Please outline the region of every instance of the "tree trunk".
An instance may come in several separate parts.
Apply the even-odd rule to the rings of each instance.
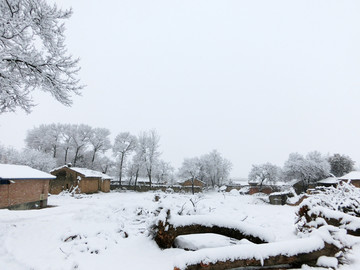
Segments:
[[[79,148],[77,148],[75,154],[73,164],[74,168],[76,166],[76,162],[78,157]]]
[[[65,160],[64,161],[66,166],[67,162],[67,157],[69,148],[66,148],[65,151]]]
[[[194,191],[194,183],[195,179],[193,177],[192,179],[192,194],[196,193]]]
[[[147,169],[149,181],[150,188],[152,185],[152,180],[151,175],[152,171],[151,168],[149,169]]]
[[[91,163],[91,167],[93,168],[93,166],[96,154],[97,150],[98,149],[94,149],[94,150]]]
[[[138,168],[135,175],[134,189],[136,192],[137,182],[139,172],[139,168]]]
[[[121,188],[122,185],[122,171],[123,167],[124,153],[121,153],[120,167],[119,170],[119,184]]]

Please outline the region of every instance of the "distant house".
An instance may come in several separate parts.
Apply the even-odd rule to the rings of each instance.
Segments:
[[[360,171],[353,171],[349,173],[344,175],[344,176],[337,178],[341,181],[350,181],[350,183],[359,188],[360,188]]]
[[[329,177],[325,179],[321,180],[317,182],[316,183],[317,186],[332,187],[330,186],[335,187],[336,187],[339,181],[337,178],[332,176],[333,177]]]
[[[192,181],[191,179],[187,179],[189,180],[181,181],[178,182],[181,186],[186,187],[191,187],[192,185]],[[205,182],[201,181],[202,180],[195,179],[194,182],[194,187],[198,187],[203,188],[205,186]]]
[[[58,194],[63,191],[66,190],[72,191],[76,189],[76,192],[81,193],[95,193],[99,191],[106,192],[110,192],[110,183],[111,177],[101,172],[84,168],[74,167],[69,166],[71,165],[66,165],[55,169],[49,172],[57,178],[50,181],[50,194]]]
[[[55,178],[54,176],[27,166],[20,165],[0,164],[0,208],[18,209],[20,210],[45,207],[47,206],[47,202],[49,187],[49,181]]]

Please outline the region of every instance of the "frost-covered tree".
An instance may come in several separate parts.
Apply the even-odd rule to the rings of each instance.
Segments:
[[[56,159],[51,156],[53,155],[30,149],[25,149],[20,153],[20,157],[18,161],[17,160],[18,164],[26,165],[31,167],[45,172],[49,172],[56,167]]]
[[[111,148],[111,145],[109,137],[110,136],[110,132],[108,129],[104,128],[95,128],[90,132],[89,141],[90,146],[92,149],[91,168],[95,167],[94,166],[95,159],[98,152],[104,152]]]
[[[128,156],[136,149],[137,145],[137,140],[136,136],[133,135],[128,132],[122,132],[115,137],[115,140],[113,146],[113,154],[119,161],[118,167],[119,169],[119,184],[121,185],[122,178],[123,174],[124,164],[126,160],[127,156]]]
[[[220,186],[228,179],[232,166],[231,162],[223,157],[217,150],[214,150],[209,153],[205,155],[203,155],[200,159],[203,165],[202,168],[202,172],[201,179],[213,186],[217,185]]]
[[[101,156],[111,147],[110,138],[109,140],[110,130],[103,128],[93,128],[87,125],[81,124],[43,124],[28,131],[26,139],[26,144],[27,148],[37,150],[46,153],[51,153],[57,160],[57,165],[67,164],[68,161],[72,161],[74,166],[76,165],[99,170],[103,167],[102,160],[107,161]]]
[[[67,105],[71,105],[71,95],[80,93],[81,86],[76,76],[79,70],[78,65],[78,59],[74,59],[66,51],[63,20],[67,19],[72,15],[72,10],[64,10],[58,9],[56,5],[51,6],[43,0],[2,0],[0,3],[0,113],[15,111],[18,107],[29,113],[34,104],[31,96],[31,92],[36,89],[41,89],[50,93],[56,99],[63,104]]]
[[[0,163],[8,164],[25,165],[29,166],[35,169],[42,170],[40,171],[48,172],[56,166],[56,159],[53,158],[51,154],[32,149],[25,149],[21,151],[15,150],[17,149],[1,146],[0,147]]]
[[[72,138],[71,142],[71,146],[74,152],[73,165],[76,166],[76,163],[81,155],[88,145],[92,133],[92,129],[90,126],[83,124],[79,124],[81,125],[72,125],[70,129],[71,138]]]
[[[185,158],[180,168],[178,173],[180,177],[182,177],[186,179],[190,179],[192,184],[192,194],[194,194],[195,193],[194,188],[194,184],[195,180],[200,178],[201,176],[204,164],[202,160],[197,157],[193,157],[195,158]]]
[[[142,151],[138,146],[135,151],[136,151],[132,159],[131,165],[130,163],[128,167],[129,167],[130,181],[133,177],[134,181],[134,187],[136,191],[138,177],[141,175],[145,175],[147,170],[147,168],[145,162],[145,153],[146,152]]]
[[[150,187],[152,184],[153,170],[158,161],[160,154],[159,150],[160,144],[159,145],[160,137],[158,134],[155,130],[151,130],[146,132],[142,132],[138,137],[138,141],[137,152],[141,152],[143,157],[144,163],[149,181]]]
[[[159,183],[163,183],[165,182],[170,183],[168,182],[173,182],[174,174],[174,169],[169,163],[162,160],[160,160],[155,164],[154,173],[154,179]]]
[[[281,173],[281,168],[273,164],[269,163],[266,163],[258,165],[253,165],[248,177],[249,181],[255,183],[259,184],[260,188],[261,188],[263,184],[274,184],[280,179]]]
[[[69,152],[72,146],[73,138],[72,126],[69,124],[65,124],[61,126],[61,141],[62,139],[61,147],[64,153],[64,159],[63,164],[67,164],[68,160]]]
[[[354,167],[355,163],[349,156],[345,155],[341,155],[337,153],[328,158],[328,162],[330,163],[331,168],[330,172],[335,175],[335,176],[340,177],[354,170]]]
[[[25,140],[27,148],[31,149],[38,150],[45,153],[51,153],[52,157],[56,158],[58,154],[58,149],[61,143],[61,128],[62,128],[60,124],[56,124],[44,125],[44,124],[27,131],[27,135]]]
[[[317,151],[312,151],[314,152],[310,152],[306,155],[306,159],[308,163],[310,174],[309,182],[315,182],[323,179],[330,176],[330,165],[326,157],[321,154],[321,153]]]
[[[306,190],[310,183],[313,183],[329,176],[330,170],[330,166],[326,158],[317,151],[313,151],[308,153],[306,157],[305,157],[298,153],[291,153],[288,159],[285,163],[283,169],[283,176],[285,180],[297,179],[303,181],[304,191]]]

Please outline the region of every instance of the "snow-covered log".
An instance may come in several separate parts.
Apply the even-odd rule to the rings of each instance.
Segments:
[[[271,267],[273,270],[275,266],[283,269],[299,267],[303,264],[315,265],[320,256],[334,257],[339,250],[336,246],[326,243],[319,237],[314,237],[287,241],[253,245],[241,245],[226,247],[201,249],[201,250],[186,253],[176,257],[175,262],[174,270],[193,270],[197,269],[216,270],[230,269],[240,267]]]
[[[207,233],[214,233],[219,234],[240,240],[242,239],[246,239],[256,244],[274,241],[275,237],[271,231],[264,228],[263,227],[259,228],[242,223],[226,220],[222,220],[217,216],[214,217],[197,215],[189,216],[170,215],[170,210],[166,210],[164,209],[152,228],[154,239],[160,248],[171,248],[176,237],[180,235]]]
[[[346,230],[348,234],[356,236],[360,236],[360,218],[344,213],[323,207],[319,206],[312,207],[307,204],[302,204],[297,213],[298,217],[296,224],[297,229],[302,232],[311,231],[325,225],[331,225]]]

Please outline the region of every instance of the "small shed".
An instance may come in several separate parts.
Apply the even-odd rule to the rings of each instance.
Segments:
[[[349,173],[344,175],[344,176],[337,178],[341,181],[350,181],[350,183],[356,187],[360,188],[360,171],[353,171]]]
[[[22,210],[29,209],[47,207],[47,202],[49,187],[49,181],[55,178],[53,175],[34,169],[28,166],[20,165],[0,164],[0,208],[5,208]]]
[[[99,191],[106,192],[110,192],[110,182],[113,178],[101,172],[85,168],[75,167],[71,167],[70,165],[66,165],[59,168],[53,169],[50,173],[57,178],[50,181],[50,194],[58,194],[65,190],[72,191],[76,190],[76,192],[81,193],[95,193]]]

